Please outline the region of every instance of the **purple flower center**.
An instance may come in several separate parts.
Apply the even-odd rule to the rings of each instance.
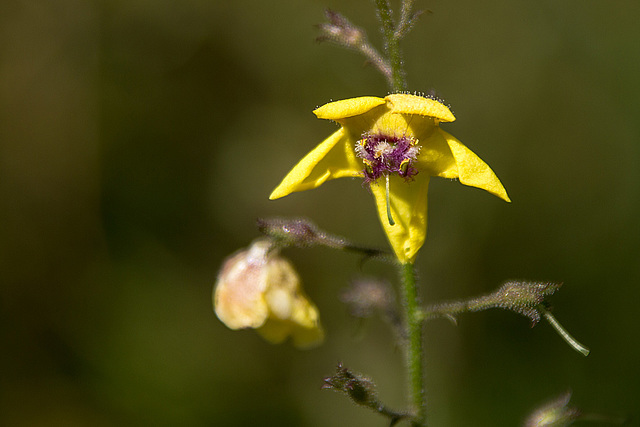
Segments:
[[[365,166],[363,171],[366,184],[374,181],[383,176],[395,173],[407,180],[411,180],[413,176],[417,174],[418,170],[412,167],[413,162],[415,161],[420,151],[420,147],[417,139],[405,136],[398,137],[381,134],[363,134],[362,139],[356,142],[355,151],[357,156],[361,158]]]

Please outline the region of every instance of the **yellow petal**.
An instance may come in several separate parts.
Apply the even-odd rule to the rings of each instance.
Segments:
[[[324,331],[320,323],[319,318],[318,310],[315,305],[304,296],[300,296],[294,306],[291,318],[294,324],[292,332],[292,337],[294,346],[305,349],[314,347],[322,343],[324,336]]]
[[[290,320],[283,320],[275,318],[269,318],[261,327],[256,330],[263,338],[273,344],[278,344],[282,343],[291,335],[295,347],[301,349],[308,349],[316,347],[322,343],[324,339],[324,331],[318,322],[313,326],[304,326],[296,323]]]
[[[429,181],[429,175],[425,173],[419,173],[412,182],[406,182],[403,178],[396,176],[390,176],[390,202],[391,214],[396,225],[390,225],[387,215],[385,182],[383,178],[370,185],[376,202],[379,218],[391,245],[398,259],[402,263],[413,262],[426,237],[427,223],[427,197]]]
[[[416,168],[431,176],[435,176],[445,178],[458,178],[458,168],[456,162],[442,130],[438,126],[432,134],[425,138],[418,134],[418,140],[422,147],[417,159]]]
[[[407,94],[391,94],[385,98],[391,105],[390,107],[393,113],[411,114],[432,117],[442,122],[450,122],[455,121],[455,117],[447,106],[435,100],[419,96]]]
[[[271,344],[282,344],[290,334],[292,328],[291,321],[274,318],[268,318],[266,322],[260,327],[256,329],[256,332]]]
[[[381,134],[389,136],[404,137],[417,137],[417,134],[426,134],[433,131],[435,124],[432,119],[410,116],[402,114],[397,114],[388,111],[369,121],[369,129],[367,133],[377,134]]]
[[[353,177],[362,176],[362,163],[357,160],[354,151],[354,143],[346,130],[341,128],[330,136],[309,153],[288,173],[280,184],[273,191],[270,196],[271,200],[283,197],[291,193],[316,188],[328,180],[345,177]]]
[[[511,202],[506,191],[498,178],[488,165],[458,140],[447,132],[441,131],[447,142],[456,161],[460,183],[482,189],[508,202]]]
[[[329,103],[322,106],[313,111],[316,116],[321,119],[338,120],[363,114],[380,105],[385,104],[385,100],[381,98],[367,96],[342,100]]]
[[[272,343],[276,344],[282,342],[291,335],[295,346],[299,348],[309,348],[319,345],[325,336],[320,324],[318,311],[316,307],[308,298],[301,287],[300,279],[290,262],[283,258],[278,258],[271,261],[269,265],[269,276],[273,278],[269,282],[269,288],[264,296],[269,309],[269,319],[257,330],[259,334]]]
[[[268,282],[266,265],[268,261],[268,254],[271,244],[263,240],[254,242],[250,249],[237,253],[226,260],[218,276],[213,295],[214,307],[217,316],[229,329],[253,328],[260,327],[267,319],[269,311],[264,297],[264,293],[268,286]]]

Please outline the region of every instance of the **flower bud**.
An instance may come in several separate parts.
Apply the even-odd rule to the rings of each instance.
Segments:
[[[331,41],[349,48],[357,49],[365,40],[365,36],[362,30],[351,23],[346,17],[335,11],[328,9],[326,9],[325,14],[329,22],[318,25],[321,35],[317,37],[317,41]]]
[[[321,232],[313,223],[303,218],[259,218],[257,221],[259,231],[274,240],[279,244],[286,246],[291,245],[301,247],[309,247],[317,244],[321,244],[326,238],[325,233]]]
[[[377,258],[381,260],[390,261],[389,253],[378,249],[371,248],[351,243],[342,237],[330,234],[322,230],[309,220],[304,218],[277,218],[261,218],[257,219],[257,226],[260,232],[269,238],[275,246],[280,247],[292,246],[301,247],[310,247],[318,245],[340,250],[355,252],[363,255],[369,258]]]
[[[324,336],[316,306],[308,299],[301,287],[300,278],[289,261],[278,254],[271,241],[264,239],[260,239],[253,242],[251,246],[226,259],[219,273],[213,295],[214,310],[218,318],[231,329],[253,328],[268,341],[275,344],[283,342],[290,335],[296,348],[310,348],[321,343]]]
[[[372,278],[360,278],[351,282],[351,286],[342,292],[340,296],[341,301],[348,305],[349,312],[353,317],[360,318],[368,318],[372,316],[376,310],[386,314],[394,311],[394,295],[388,283]]]
[[[375,384],[371,379],[353,371],[339,363],[333,376],[325,378],[322,389],[329,389],[343,393],[349,397],[354,403],[370,409],[390,419],[390,426],[393,426],[401,420],[412,417],[408,412],[393,410],[387,407],[378,399]]]
[[[581,417],[581,411],[574,407],[568,405],[571,397],[571,393],[567,392],[550,402],[535,410],[527,419],[524,424],[524,427],[563,427],[568,426]]]
[[[493,294],[489,296],[488,300],[493,300],[494,306],[513,311],[529,318],[533,327],[540,321],[541,315],[539,305],[543,303],[546,297],[553,295],[561,286],[561,284],[546,282],[530,282],[508,281]]]
[[[344,393],[352,399],[356,403],[363,406],[369,407],[375,410],[380,406],[377,396],[376,387],[372,380],[360,374],[356,373],[345,367],[340,362],[336,369],[336,373],[332,376],[324,379],[323,389],[330,389]]]

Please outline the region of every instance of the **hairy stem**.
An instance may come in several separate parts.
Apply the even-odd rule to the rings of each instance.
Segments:
[[[387,80],[390,86],[393,86],[393,72],[391,66],[387,60],[375,49],[367,41],[358,46],[359,51],[368,59],[370,63],[374,65],[384,76]]]
[[[412,408],[415,412],[412,422],[412,427],[422,427],[426,426],[426,407],[424,381],[423,350],[422,339],[422,321],[421,310],[419,304],[416,284],[414,267],[412,263],[407,263],[402,265],[402,306],[405,311],[406,327],[406,362],[409,381],[409,388]]]
[[[396,34],[396,30],[388,0],[375,0],[379,17],[381,21],[384,39],[388,57],[392,72],[391,77],[390,85],[393,91],[397,92],[406,91],[407,87],[403,68],[401,51],[399,43],[400,39]]]

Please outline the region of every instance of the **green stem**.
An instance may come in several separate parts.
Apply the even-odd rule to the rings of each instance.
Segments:
[[[407,341],[406,344],[406,362],[409,379],[409,387],[411,402],[415,415],[412,421],[412,427],[422,427],[426,426],[426,408],[424,379],[422,329],[422,318],[418,298],[415,276],[415,271],[412,263],[407,263],[402,265],[402,289],[403,307],[405,311]]]
[[[389,61],[392,71],[390,85],[393,91],[397,92],[406,91],[407,87],[403,68],[401,51],[400,46],[400,39],[396,34],[396,29],[392,17],[392,12],[387,0],[376,0],[376,4],[379,16],[382,23],[383,35],[385,40],[385,44]]]

